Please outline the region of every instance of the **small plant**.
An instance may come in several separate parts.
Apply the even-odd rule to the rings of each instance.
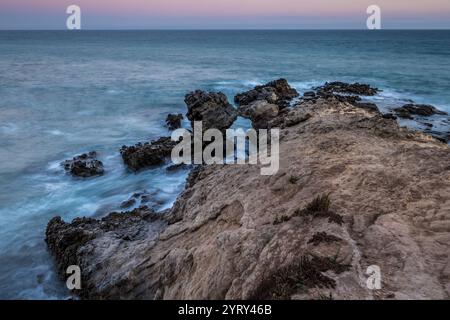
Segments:
[[[325,194],[323,195],[317,196],[312,202],[308,204],[305,210],[310,213],[329,211],[331,203],[330,199],[329,194]]]
[[[342,225],[344,221],[342,216],[330,210],[331,202],[329,194],[326,194],[315,197],[304,209],[297,209],[294,214],[295,216],[306,215],[310,215],[315,218],[320,217],[324,217],[328,218],[329,223],[335,223],[339,225]]]

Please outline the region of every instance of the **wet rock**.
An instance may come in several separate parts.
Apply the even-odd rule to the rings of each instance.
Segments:
[[[352,84],[337,81],[335,82],[327,82],[324,86],[319,88],[320,91],[330,93],[343,93],[356,95],[373,96],[379,92],[379,88],[374,88],[367,84],[354,83]]]
[[[136,204],[136,200],[135,198],[131,198],[127,200],[122,202],[120,207],[123,209],[126,209],[131,207],[135,205]]]
[[[266,100],[270,104],[277,104],[281,108],[287,107],[292,99],[299,96],[298,92],[288,84],[287,80],[283,79],[277,79],[279,80],[272,81],[264,85],[257,86],[253,89],[243,93],[237,94],[233,100],[240,106],[247,105],[255,101],[260,100]]]
[[[176,141],[172,141],[170,137],[162,137],[157,140],[153,141],[150,143],[139,143],[134,146],[123,146],[120,151],[124,162],[130,169],[136,171],[148,167],[164,163],[167,157],[171,155],[172,148],[178,143]]]
[[[181,128],[181,122],[183,119],[183,118],[182,114],[169,114],[166,119],[166,125],[169,129],[170,130],[175,130]]]
[[[222,93],[210,93],[198,90],[185,95],[185,100],[188,110],[187,117],[191,122],[192,127],[194,121],[202,121],[203,130],[214,128],[223,131],[229,128],[237,118],[237,111],[228,101],[226,96]]]
[[[394,110],[399,117],[409,119],[413,119],[413,115],[424,116],[440,115],[444,115],[448,114],[444,112],[437,109],[433,106],[424,104],[407,104],[399,108],[394,109]]]
[[[104,174],[104,170],[103,163],[97,159],[97,155],[95,151],[93,151],[86,154],[83,154],[75,157],[71,160],[67,160],[62,163],[64,169],[74,176],[81,177],[85,178]]]

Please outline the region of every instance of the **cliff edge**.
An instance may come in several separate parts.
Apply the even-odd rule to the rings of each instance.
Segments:
[[[280,171],[274,176],[261,176],[259,165],[218,165],[197,167],[190,175],[186,188],[171,210],[158,214],[145,207],[128,213],[114,213],[100,220],[81,218],[67,224],[59,218],[51,219],[46,232],[46,239],[62,276],[69,265],[79,265],[82,272],[82,288],[78,293],[82,298],[99,299],[400,299],[450,299],[450,147],[429,136],[399,127],[395,120],[386,118],[376,112],[332,99],[320,99],[301,103],[280,117],[296,117],[303,120],[281,128],[280,153]],[[368,266],[378,266],[381,273],[381,290],[372,290],[367,287]]]

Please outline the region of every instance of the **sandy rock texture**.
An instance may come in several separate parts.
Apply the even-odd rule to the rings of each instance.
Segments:
[[[88,219],[65,223],[59,218],[52,219],[47,230],[47,241],[61,272],[71,263],[81,265],[83,289],[78,293],[82,298],[103,299],[254,299],[447,299],[450,295],[450,147],[429,136],[400,128],[395,120],[383,118],[380,114],[333,99],[319,99],[299,104],[286,114],[291,121],[281,119],[280,171],[274,176],[260,176],[260,167],[251,165],[222,165],[197,167],[190,175],[185,192],[180,196],[171,210],[160,214],[123,213],[119,221],[112,223]],[[380,266],[382,286],[381,290],[368,290],[366,268],[373,265]]]

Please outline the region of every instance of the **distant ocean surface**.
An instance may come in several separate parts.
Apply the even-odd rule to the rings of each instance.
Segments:
[[[116,209],[135,192],[145,190],[157,193],[157,208],[169,208],[183,188],[187,172],[167,173],[164,168],[151,169],[137,174],[130,173],[123,167],[118,149],[123,146],[170,134],[163,125],[167,113],[185,113],[184,96],[189,90],[200,89],[225,92],[232,102],[233,94],[282,76],[301,92],[328,81],[364,82],[384,90],[372,99],[383,108],[399,107],[409,99],[423,103],[429,103],[450,113],[450,31],[78,31],[0,31],[0,298],[62,299],[70,296],[58,279],[44,241],[46,224],[54,215],[61,215],[66,222],[80,216],[98,217]],[[85,180],[75,179],[65,174],[59,164],[63,160],[96,149],[107,170],[103,177]]]

